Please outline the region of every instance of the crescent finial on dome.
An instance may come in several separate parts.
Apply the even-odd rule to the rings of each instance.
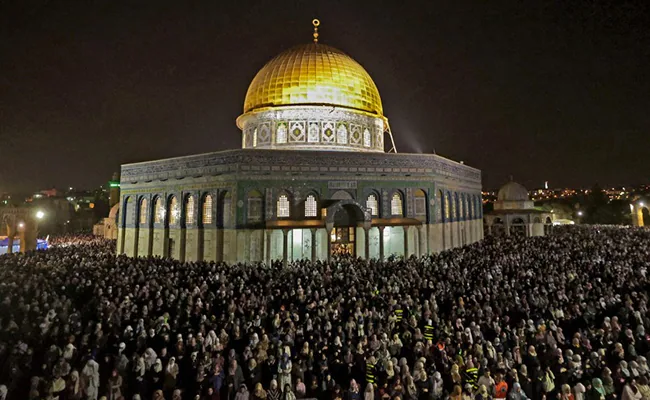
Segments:
[[[313,19],[312,23],[314,27],[313,40],[316,45],[318,42],[319,33],[318,32],[318,28],[320,24],[320,21],[317,19]]]

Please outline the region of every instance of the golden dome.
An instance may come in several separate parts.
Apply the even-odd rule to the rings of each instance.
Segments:
[[[348,108],[382,116],[383,110],[379,92],[371,77],[359,63],[338,49],[318,43],[313,43],[294,47],[281,53],[266,64],[257,74],[248,88],[244,105],[244,113],[262,108],[303,105],[324,105]]]

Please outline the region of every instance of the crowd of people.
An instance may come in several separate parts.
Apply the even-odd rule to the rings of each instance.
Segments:
[[[0,400],[24,399],[287,400],[314,398],[321,400],[554,399],[571,400],[650,399],[650,368],[646,358],[650,350],[648,295],[650,255],[650,230],[631,228],[591,228],[573,227],[540,238],[491,237],[468,246],[420,258],[367,261],[341,257],[329,263],[301,261],[289,265],[184,263],[168,259],[116,257],[114,244],[106,241],[65,241],[45,251],[0,256]]]
[[[80,245],[89,245],[94,244],[100,246],[110,243],[104,239],[100,237],[95,236],[90,233],[74,233],[72,234],[61,234],[49,236],[48,235],[47,240],[48,246],[61,247],[73,246]]]

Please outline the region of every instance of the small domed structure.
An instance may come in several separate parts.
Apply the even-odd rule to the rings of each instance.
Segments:
[[[507,235],[516,234],[521,234],[527,236],[542,236],[549,232],[552,226],[552,215],[543,211],[535,209],[534,202],[530,200],[527,189],[522,185],[512,180],[511,177],[510,181],[503,185],[498,192],[493,211],[485,216],[486,232],[489,235],[498,235],[503,234]]]
[[[528,190],[522,185],[514,181],[510,181],[501,187],[498,192],[497,201],[529,201]]]

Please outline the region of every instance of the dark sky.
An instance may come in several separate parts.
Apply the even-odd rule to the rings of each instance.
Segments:
[[[400,152],[435,152],[482,169],[485,189],[497,187],[511,174],[527,187],[541,186],[546,179],[554,186],[579,186],[650,183],[650,6],[648,0],[628,1],[397,1],[309,0],[300,1],[150,0],[0,0],[0,191],[33,190],[54,186],[97,187],[124,163],[241,147],[241,136],[233,121],[241,113],[247,85],[266,61],[288,47],[311,41],[311,18],[320,17],[322,42],[338,47],[358,60],[376,81]]]

